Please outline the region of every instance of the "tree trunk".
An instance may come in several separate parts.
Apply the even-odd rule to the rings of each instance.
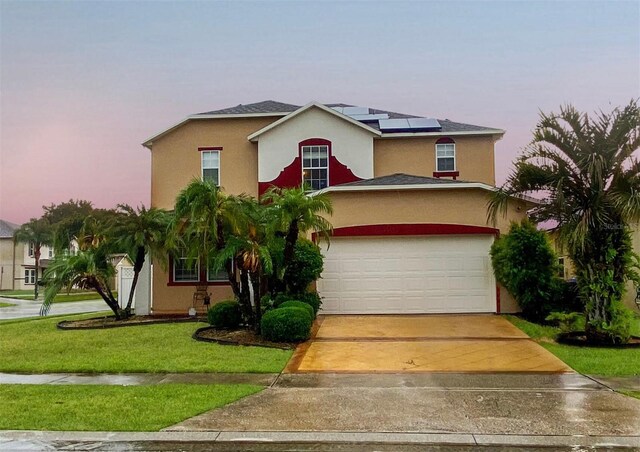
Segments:
[[[114,300],[113,296],[107,286],[107,290],[105,291],[99,282],[96,281],[93,285],[94,290],[100,295],[109,307],[113,312],[117,321],[127,317],[123,316],[124,312],[120,308],[118,305],[117,300]]]
[[[250,293],[249,274],[246,270],[240,268],[240,273],[241,291],[239,300],[241,308],[244,313],[246,319],[250,326],[255,327],[255,317],[253,314],[253,309],[251,303]]]
[[[284,273],[282,281],[279,282],[279,292],[285,292],[287,288],[288,274],[288,267],[293,259],[295,251],[295,247],[299,234],[299,226],[297,220],[293,220],[290,225],[285,240],[285,245],[283,255],[283,261]]]
[[[259,334],[260,332],[262,312],[261,311],[261,280],[259,272],[251,272],[251,280],[253,291],[254,296],[255,316],[255,323],[254,327],[256,332]]]
[[[131,307],[133,303],[134,295],[139,275],[141,271],[145,261],[145,247],[138,247],[134,264],[134,274],[129,295],[125,311],[129,317],[131,314]],[[122,288],[119,289],[122,290]]]
[[[40,255],[41,257],[40,248],[40,243],[34,243],[34,248],[35,270],[35,276],[34,283],[35,281],[34,290],[34,300],[37,300],[38,296],[39,275],[40,261]]]

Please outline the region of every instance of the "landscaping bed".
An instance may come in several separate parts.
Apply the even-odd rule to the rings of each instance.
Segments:
[[[615,345],[607,345],[595,344],[588,342],[585,332],[581,331],[575,331],[571,332],[565,332],[558,334],[556,341],[561,344],[576,346],[587,347],[614,348],[612,349],[627,348],[633,348],[640,349],[640,337],[634,336],[631,337],[628,343]]]
[[[289,350],[295,348],[298,343],[288,342],[276,342],[268,341],[251,329],[245,328],[234,330],[217,329],[213,327],[198,328],[192,337],[198,341],[213,342],[225,345],[233,345],[254,346],[274,348]]]
[[[203,320],[196,317],[174,316],[133,316],[127,319],[120,320],[116,320],[113,315],[87,319],[69,320],[65,320],[58,323],[57,328],[65,330],[92,329],[116,328],[120,327],[168,323],[191,322],[200,322]]]

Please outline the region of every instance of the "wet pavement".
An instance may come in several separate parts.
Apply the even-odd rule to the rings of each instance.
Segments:
[[[323,375],[285,374],[271,387],[257,394],[184,421],[165,430],[170,431],[200,431],[333,432],[464,433],[478,435],[571,435],[640,436],[640,401],[614,392],[586,377],[575,374],[562,375],[514,374],[449,374],[412,376],[407,374],[391,375]]]
[[[21,300],[17,299],[0,297],[0,301],[13,304],[14,306],[0,308],[0,320],[14,319],[34,317],[39,317],[42,300]],[[102,299],[98,300],[77,301],[71,302],[53,303],[48,315],[52,316],[104,311],[109,309]]]
[[[40,384],[63,385],[117,385],[124,386],[170,384],[253,384],[261,386],[268,386],[274,383],[279,374],[233,373],[173,373],[165,374],[159,373],[99,374],[66,373],[44,374],[0,373],[0,384]]]
[[[407,451],[469,451],[473,450],[528,451],[569,450],[573,451],[594,450],[611,450],[619,448],[633,449],[640,444],[638,437],[531,436],[452,434],[403,434],[383,432],[373,433],[361,433],[341,432],[337,433],[253,432],[128,433],[90,432],[34,432],[6,431],[0,433],[0,450],[95,450],[118,451],[210,451],[226,450],[247,451],[367,451],[371,450],[388,451],[402,450]]]

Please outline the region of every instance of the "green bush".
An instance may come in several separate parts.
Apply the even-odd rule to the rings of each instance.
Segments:
[[[208,321],[214,328],[228,328],[230,329],[238,327],[241,321],[241,313],[239,303],[233,300],[218,302],[210,308],[207,313]]]
[[[624,306],[621,302],[617,301],[610,306],[611,322],[601,322],[597,324],[587,322],[586,328],[588,333],[590,328],[592,336],[598,337],[598,342],[605,344],[611,344],[616,345],[628,343],[631,337],[632,324],[634,320],[634,315],[632,311]]]
[[[285,274],[285,281],[287,288],[290,293],[304,293],[310,284],[319,278],[323,270],[323,257],[319,247],[311,241],[304,239],[300,239],[296,242],[293,259],[287,267]]]
[[[560,328],[562,332],[569,332],[576,331],[580,330],[583,325],[584,314],[577,312],[564,313],[566,312],[553,312],[547,316],[545,320],[551,324]]]
[[[286,307],[284,308],[274,309],[265,313],[261,321],[261,333],[264,338],[276,342],[298,342],[307,340],[310,336],[312,321],[307,310],[297,307]]]
[[[521,224],[513,223],[508,233],[495,240],[491,248],[491,254],[492,264],[496,278],[513,296],[522,310],[522,314],[527,318],[539,322],[545,319],[548,314],[556,308],[555,304],[559,298],[560,280],[557,275],[557,258],[549,242],[545,232],[537,230],[534,224],[525,219]]]
[[[286,301],[279,305],[278,309],[281,309],[291,307],[296,307],[304,309],[309,313],[311,319],[313,320],[315,317],[315,312],[312,306],[308,304],[301,301],[293,300],[288,300],[290,301]]]
[[[313,308],[315,314],[317,314],[320,309],[322,304],[322,300],[320,296],[316,290],[312,292],[305,292],[298,295],[295,298],[300,301],[309,305]]]

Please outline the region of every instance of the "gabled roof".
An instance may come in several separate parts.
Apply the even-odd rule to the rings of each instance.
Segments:
[[[403,173],[396,173],[394,174],[388,175],[341,184],[337,185],[341,187],[348,187],[392,185],[418,185],[435,184],[448,185],[465,184],[470,182],[457,180],[411,175]]]
[[[189,116],[178,123],[149,138],[142,145],[150,148],[153,141],[167,134],[191,120],[204,119],[215,119],[249,117],[282,117],[298,111],[306,107],[270,100],[247,104],[240,104],[236,106],[194,114]],[[500,136],[504,134],[504,130],[500,129],[463,123],[442,119],[437,120],[441,127],[439,131],[415,132],[380,132],[380,127],[377,121],[360,120],[348,117],[352,120],[363,125],[370,131],[376,132],[382,138],[404,137],[436,135],[474,135],[478,134]],[[388,115],[388,119],[401,119],[420,118],[420,116],[372,108],[368,108],[369,115]],[[354,107],[354,105],[341,103],[331,103],[325,104],[311,103],[317,105],[321,105],[332,111],[335,108]],[[349,117],[339,112],[335,112],[342,116]]]
[[[275,113],[290,113],[300,108],[300,106],[271,100],[268,100],[250,104],[240,104],[236,106],[202,113],[197,114],[192,116],[209,115],[227,115],[231,114],[236,115],[252,114]]]
[[[382,135],[379,131],[370,127],[368,124],[358,121],[331,108],[322,104],[316,102],[312,102],[300,108],[294,112],[272,123],[248,136],[248,140],[254,141],[261,135],[269,131],[294,118],[304,112],[313,108],[317,108],[329,114],[337,117],[345,121],[363,129],[375,135]]]
[[[20,226],[20,225],[3,220],[0,220],[0,238],[12,238],[14,234],[14,233]]]

